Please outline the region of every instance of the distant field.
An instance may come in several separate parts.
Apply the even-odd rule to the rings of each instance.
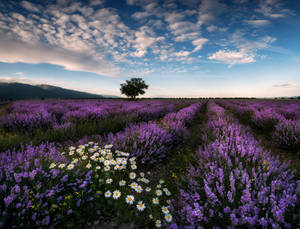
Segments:
[[[294,100],[217,99],[213,100],[150,100],[132,101],[95,99],[97,100],[47,100],[19,101],[0,104],[0,228],[40,228],[44,227],[107,228],[152,228],[156,227],[171,228],[297,228],[300,218],[300,158],[300,101]]]

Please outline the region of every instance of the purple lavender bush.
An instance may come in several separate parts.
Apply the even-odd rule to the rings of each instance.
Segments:
[[[179,197],[173,201],[173,212],[178,217],[177,225],[173,225],[173,228],[214,228],[234,228],[238,227],[259,228],[295,228],[299,222],[300,216],[297,207],[299,210],[300,181],[294,179],[294,173],[290,171],[285,163],[281,163],[278,159],[270,156],[268,152],[264,152],[247,128],[240,126],[238,122],[232,118],[226,117],[217,105],[213,103],[208,103],[208,110],[215,110],[218,115],[210,113],[208,126],[215,133],[215,140],[210,143],[203,148],[199,148],[197,154],[195,164],[189,168],[187,177],[184,182],[180,191]]]

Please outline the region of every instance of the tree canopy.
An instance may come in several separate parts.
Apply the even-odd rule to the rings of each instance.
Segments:
[[[122,84],[120,89],[121,93],[126,95],[127,96],[132,98],[130,99],[135,99],[136,97],[136,96],[145,94],[145,89],[148,89],[148,86],[142,78],[131,78],[130,80],[126,80],[126,83]]]

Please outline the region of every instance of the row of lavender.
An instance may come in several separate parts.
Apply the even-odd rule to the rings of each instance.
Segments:
[[[113,116],[120,115],[133,117],[142,119],[139,121],[146,121],[158,117],[162,113],[169,111],[174,111],[176,104],[186,103],[186,101],[182,102],[179,101],[173,102],[161,100],[160,101],[154,100],[138,102],[133,102],[109,100],[50,100],[46,101],[18,101],[13,103],[8,109],[8,114],[0,117],[0,125],[6,132],[17,131],[32,131],[38,128],[47,129],[51,128],[56,129],[65,128],[69,128],[77,122],[98,121]]]
[[[138,215],[149,221],[149,210],[152,217],[152,223],[158,226],[172,221],[172,217],[169,213],[168,206],[170,193],[162,182],[156,186],[148,186],[149,181],[143,174],[138,178],[134,171],[137,167],[135,161],[146,161],[152,163],[161,160],[172,146],[182,140],[187,131],[187,127],[201,108],[202,103],[196,103],[177,112],[168,114],[159,122],[151,122],[134,125],[115,135],[111,134],[105,141],[115,144],[113,148],[123,150],[114,152],[118,156],[114,158],[109,145],[106,150],[94,143],[82,144],[78,147],[70,147],[63,151],[53,144],[43,144],[39,146],[29,146],[21,151],[7,151],[0,154],[0,227],[10,228],[19,226],[23,227],[35,225],[34,227],[53,226],[61,225],[70,227],[70,221],[85,223],[93,217],[97,219],[99,215],[90,216],[90,212],[97,212],[97,208],[102,211],[98,214],[109,214],[113,211],[118,211],[120,216],[126,214],[134,208],[142,212]],[[128,154],[121,152],[125,150],[130,153],[131,159],[127,161]],[[121,203],[113,201],[122,199]],[[139,217],[135,213],[134,217]]]
[[[194,166],[190,166],[187,177],[180,191],[180,196],[173,203],[173,211],[177,216],[177,224],[173,224],[170,228],[234,228],[238,227],[253,228],[295,228],[299,226],[300,218],[299,210],[300,204],[300,181],[295,179],[293,173],[288,169],[286,164],[282,163],[277,159],[270,156],[268,152],[264,152],[249,130],[245,127],[241,126],[234,118],[224,115],[224,109],[213,102],[208,103],[208,117],[207,132],[211,132],[216,139],[211,142],[207,142],[204,147],[200,147],[195,158]],[[203,139],[208,139],[204,135]]]
[[[288,101],[284,101],[252,100],[246,101],[240,100],[228,101],[224,100],[219,103],[231,110],[232,110],[242,118],[249,117],[249,121],[257,128],[263,130],[270,131],[273,141],[279,146],[284,148],[291,149],[300,150],[300,103]]]

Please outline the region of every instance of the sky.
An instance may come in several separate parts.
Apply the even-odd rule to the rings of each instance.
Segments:
[[[263,97],[300,95],[300,0],[166,0],[162,1],[148,0],[87,0],[83,1],[63,0],[35,0],[29,1],[0,0],[0,82],[17,82],[33,84],[48,84],[93,93],[120,96],[120,84],[133,77],[143,78],[149,86],[144,97]]]

